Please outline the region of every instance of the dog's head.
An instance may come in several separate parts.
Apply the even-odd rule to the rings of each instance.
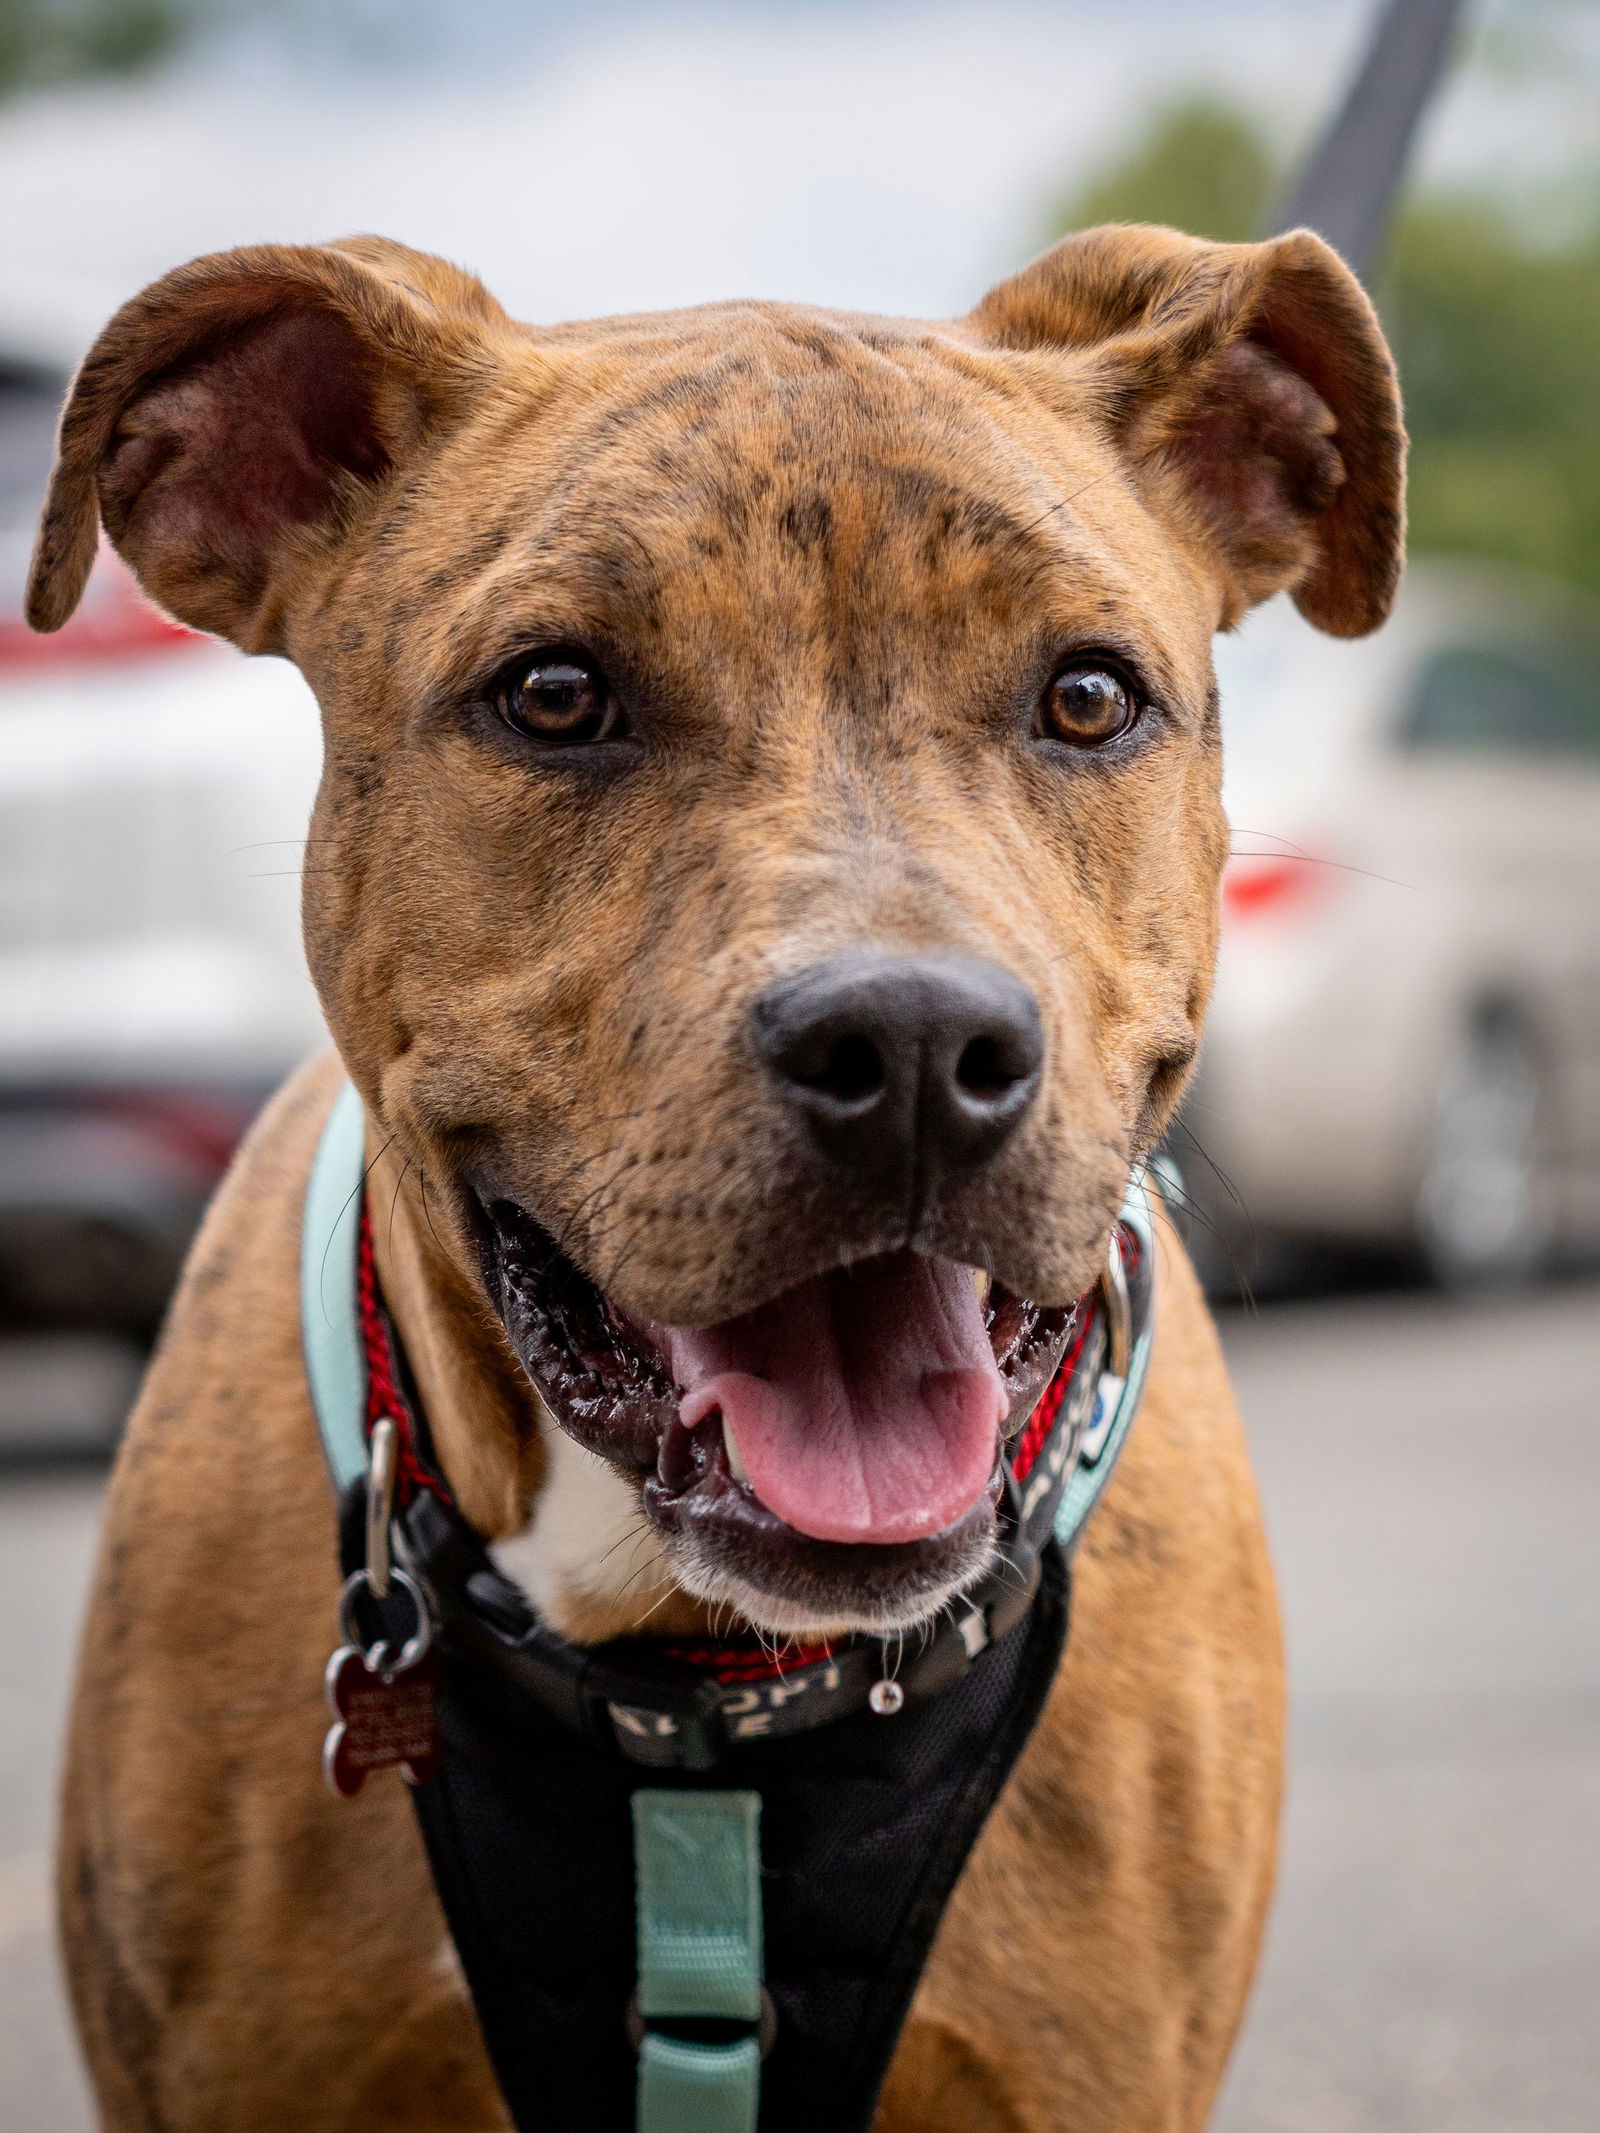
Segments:
[[[469,276],[381,240],[233,252],[183,267],[126,306],[87,359],[66,412],[31,594],[37,626],[59,627],[82,591],[101,520],[152,596],[184,621],[300,663],[325,709],[327,763],[305,870],[306,939],[331,1029],[375,1116],[427,1178],[430,1218],[565,1430],[636,1480],[682,1584],[773,1628],[913,1622],[981,1571],[992,1543],[998,1445],[1034,1405],[1102,1255],[1131,1167],[1168,1120],[1195,1050],[1210,982],[1225,845],[1210,637],[1283,586],[1323,629],[1354,635],[1383,619],[1399,565],[1402,442],[1393,374],[1371,308],[1342,264],[1312,235],[1227,247],[1142,228],[1070,238],[952,324],[924,325],[755,303],[540,331],[513,324]]]

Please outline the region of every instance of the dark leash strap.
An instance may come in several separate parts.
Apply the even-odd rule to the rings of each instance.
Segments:
[[[340,1503],[343,1644],[330,1663],[329,1782],[345,1792],[392,1764],[408,1775],[433,1871],[508,2109],[519,2127],[549,2133],[864,2132],[950,1891],[1050,1691],[1066,1637],[1070,1553],[1130,1426],[1149,1353],[1153,1248],[1143,1187],[1131,1190],[1104,1280],[1080,1309],[1062,1366],[1009,1453],[999,1547],[991,1574],[924,1638],[906,1645],[865,1637],[776,1653],[753,1638],[701,1643],[635,1638],[582,1648],[545,1625],[458,1511],[433,1459],[421,1410],[378,1291],[364,1206],[361,1105],[348,1089],[335,1104],[308,1190],[301,1273],[308,1374]]]

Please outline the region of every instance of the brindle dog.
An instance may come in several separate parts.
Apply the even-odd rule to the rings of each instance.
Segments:
[[[67,407],[30,598],[41,629],[72,613],[104,527],[154,599],[190,625],[298,662],[326,713],[326,766],[304,869],[308,956],[341,1057],[370,1109],[379,1266],[459,1501],[486,1536],[514,1536],[539,1603],[576,1638],[742,1620],[775,1632],[919,1624],[982,1569],[993,1531],[996,1434],[1027,1409],[1098,1266],[1129,1171],[1169,1121],[1201,1033],[1226,848],[1210,638],[1280,587],[1325,631],[1358,634],[1385,616],[1399,566],[1403,443],[1392,367],[1366,297],[1315,236],[1224,247],[1149,228],[1102,228],[1063,242],[954,323],[924,324],[752,302],[543,330],[514,324],[466,273],[383,240],[233,251],[180,268],[124,307],[88,357]],[[506,2125],[400,1783],[334,1802],[317,1770],[336,1579],[332,1510],[299,1355],[295,1267],[302,1192],[336,1067],[297,1076],[252,1133],[202,1232],[116,1470],[70,1745],[61,1885],[71,1985],[109,2127],[484,2133]],[[1204,2124],[1248,1986],[1273,1869],[1282,1711],[1278,1630],[1253,1484],[1214,1336],[1180,1247],[1168,1238],[1144,1411],[1081,1556],[1069,1660],[946,1914],[880,2107],[881,2133],[1172,2133]],[[584,1399],[549,1306],[554,1289],[609,1330]]]

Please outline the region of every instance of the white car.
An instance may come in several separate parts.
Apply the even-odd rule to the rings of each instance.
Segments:
[[[1285,1238],[1416,1250],[1439,1278],[1456,1284],[1520,1278],[1600,1245],[1600,623],[1576,594],[1476,564],[1414,565],[1391,622],[1371,639],[1343,645],[1314,635],[1285,601],[1274,601],[1216,647],[1234,856],[1225,882],[1223,948],[1199,1077],[1173,1147],[1203,1216],[1197,1239],[1216,1274]]]
[[[82,611],[57,637],[33,637],[19,617],[26,534],[19,528],[0,557],[10,583],[0,623],[0,1324],[153,1330],[199,1213],[259,1101],[323,1035],[299,942],[298,889],[305,831],[321,758],[316,705],[297,671],[282,659],[253,659],[167,624],[142,598],[115,557],[103,556]]]

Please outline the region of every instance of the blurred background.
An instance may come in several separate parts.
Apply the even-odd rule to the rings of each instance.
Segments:
[[[1364,644],[1333,645],[1275,602],[1219,647],[1233,838],[1217,999],[1199,1077],[1173,1144],[1260,1463],[1286,1606],[1297,1704],[1283,1894],[1254,2008],[1218,2121],[1231,2133],[1590,2133],[1600,2092],[1600,1594],[1592,1569],[1600,1368],[1600,11],[1588,0],[1468,0],[1369,282],[1398,354],[1412,431],[1412,568],[1394,621]],[[0,0],[0,1550],[0,2123],[21,2133],[76,2133],[91,2123],[54,1976],[46,1871],[58,1732],[108,1456],[197,1215],[261,1097],[321,1036],[297,941],[298,862],[319,756],[314,706],[295,672],[174,629],[104,556],[81,616],[48,640],[21,625],[21,582],[64,381],[110,310],[176,261],[224,245],[379,230],[473,267],[516,314],[542,320],[745,294],[945,316],[1069,228],[1146,218],[1229,239],[1269,229],[1368,48],[1375,0],[1124,0],[1123,6],[852,0]]]

